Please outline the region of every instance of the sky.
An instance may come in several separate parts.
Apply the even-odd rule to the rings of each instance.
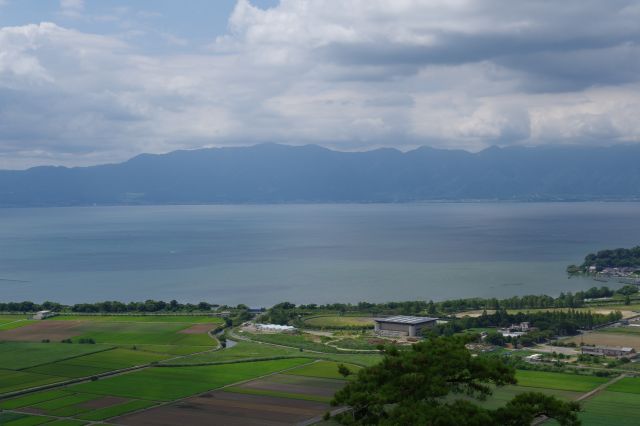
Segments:
[[[275,142],[295,145],[316,144],[339,150],[363,150],[390,146],[404,151],[419,146],[478,151],[490,146],[573,144],[578,145],[608,145],[640,142],[640,2],[633,0],[357,0],[108,0],[0,0],[0,169],[19,169],[44,164],[78,166],[122,161],[141,153],[161,153],[176,150]]]

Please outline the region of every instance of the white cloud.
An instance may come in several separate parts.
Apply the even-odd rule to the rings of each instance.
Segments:
[[[65,16],[71,18],[77,18],[81,17],[85,7],[84,0],[60,0],[60,13]]]
[[[603,143],[640,141],[640,127],[636,118],[640,108],[639,9],[629,1],[602,2],[581,0],[553,3],[540,2],[367,0],[340,2],[316,0],[286,0],[265,11],[240,0],[229,22],[229,32],[201,50],[191,50],[192,41],[155,30],[159,43],[173,43],[172,53],[142,53],[129,33],[118,36],[89,34],[50,23],[0,28],[0,167],[19,167],[41,163],[82,164],[121,160],[138,153],[216,145],[244,145],[258,142],[315,143],[345,149],[391,146],[406,148],[420,144],[477,150],[492,144]],[[83,1],[61,1],[61,12],[76,18],[83,13]]]

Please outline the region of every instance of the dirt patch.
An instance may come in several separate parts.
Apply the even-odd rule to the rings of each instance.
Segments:
[[[633,347],[636,351],[640,351],[640,335],[636,335],[628,333],[615,333],[595,332],[591,332],[565,340],[565,342],[573,342],[580,346],[581,340],[584,344],[591,345],[614,346],[629,347]]]
[[[98,409],[105,408],[117,405],[129,401],[129,399],[125,398],[110,396],[106,396],[100,398],[83,403],[77,405],[80,407],[90,409]]]
[[[637,315],[637,312],[632,311],[628,310],[624,310],[613,308],[607,309],[599,308],[595,308],[593,311],[598,314],[607,315],[613,312],[620,311],[622,315],[622,317],[626,319],[627,318]]]
[[[113,423],[131,426],[172,426],[178,424],[194,426],[223,425],[228,426],[271,426],[294,425],[302,421],[321,415],[329,409],[329,405],[322,403],[281,398],[239,394],[217,391],[198,397],[190,398],[182,402],[149,410],[143,412],[120,417],[112,420]]]
[[[214,328],[211,324],[195,324],[193,325],[180,331],[179,332],[179,333],[184,334],[205,334]]]
[[[264,379],[256,380],[237,386],[240,388],[265,390],[290,393],[295,394],[308,395],[326,397],[331,397],[340,389],[345,385],[344,381],[337,380],[306,377],[294,377],[285,375],[281,378],[275,375]]]
[[[0,331],[0,341],[12,341],[39,342],[45,339],[55,342],[82,334],[80,328],[83,322],[77,321],[41,321],[15,329]]]

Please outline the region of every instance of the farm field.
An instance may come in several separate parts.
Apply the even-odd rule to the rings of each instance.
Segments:
[[[304,320],[304,324],[307,326],[317,328],[335,328],[352,327],[373,328],[374,324],[373,317],[363,316],[350,316],[329,315],[325,316],[321,316],[311,317]]]
[[[46,423],[53,424],[51,423],[54,419],[49,417],[35,416],[19,413],[0,413],[0,425],[7,426],[34,426]],[[56,425],[60,426],[60,424]],[[61,426],[65,426],[64,424]]]
[[[199,396],[190,398],[180,402],[117,418],[110,421],[120,425],[133,426],[158,426],[172,424],[183,424],[193,426],[223,425],[228,426],[244,426],[285,425],[295,424],[314,417],[322,416],[329,408],[328,404],[321,402],[256,395],[219,391],[215,391]]]
[[[0,330],[10,330],[15,328],[19,328],[29,324],[33,322],[30,315],[0,315]]]
[[[640,377],[633,378],[627,377],[615,383],[607,388],[607,391],[612,391],[624,393],[629,393],[640,394]]]
[[[327,353],[316,353],[302,352],[298,349],[292,348],[287,348],[260,343],[245,341],[238,341],[235,346],[221,351],[209,352],[195,355],[167,362],[172,365],[189,365],[205,363],[225,362],[234,361],[245,359],[255,359],[286,356],[289,357],[303,357],[317,359],[326,359],[366,366],[376,364],[382,357],[377,354],[349,354]]]
[[[1,316],[0,314],[0,324],[3,324],[20,320],[30,320],[32,316],[25,314],[16,314],[14,315],[10,314],[6,315],[2,314]]]
[[[215,341],[207,333],[209,329],[216,328],[207,324],[197,325],[178,323],[136,322],[118,322],[114,321],[106,322],[91,321],[82,323],[76,330],[80,333],[74,338],[92,338],[98,343],[129,345],[141,344],[162,345],[215,346]]]
[[[594,397],[586,401],[583,406],[584,411],[579,416],[584,426],[608,426],[612,425],[623,426],[636,426],[640,417],[640,394],[636,393],[612,392],[607,389]]]
[[[56,343],[24,343],[0,342],[0,364],[1,368],[18,370],[56,361],[102,351],[111,348],[107,345],[87,345]]]
[[[580,392],[584,393],[594,389],[598,386],[610,380],[609,378],[562,373],[547,372],[541,371],[521,370],[517,370],[516,375],[519,386]]]
[[[300,367],[286,372],[285,374],[320,378],[337,379],[345,379],[338,371],[339,363],[326,361],[317,361],[317,362]],[[362,367],[350,364],[345,364],[353,373],[357,373]]]
[[[343,385],[346,381],[327,378],[298,375],[287,375],[285,370],[299,368],[301,373],[326,376],[330,364],[336,370],[338,363],[329,363],[313,370],[305,368],[312,360],[299,358],[198,367],[154,367],[92,382],[69,386],[63,389],[49,390],[0,401],[0,409],[12,411],[2,413],[9,422],[19,421],[28,424],[49,424],[54,420],[50,416],[68,417],[69,425],[103,421],[124,425],[161,425],[172,419],[174,424],[206,425],[213,424],[237,425],[252,424],[269,424],[265,420],[274,419],[275,424],[290,424],[323,414],[329,407],[328,402],[335,391]],[[159,402],[169,402],[186,397],[189,399],[153,409]],[[235,383],[234,388],[218,389]],[[209,392],[203,395],[191,396],[202,392]]]
[[[29,325],[29,324],[34,322],[35,321],[27,320],[17,320],[15,321],[9,322],[1,324],[0,325],[0,331],[5,330],[10,330],[18,328]]]
[[[592,332],[586,333],[564,340],[566,342],[572,342],[579,346],[581,342],[588,345],[618,346],[633,347],[636,351],[640,351],[640,333],[609,332],[601,331]]]
[[[147,364],[167,359],[170,355],[163,355],[146,351],[117,348],[110,350],[96,353],[53,363],[46,364],[31,368],[25,371],[56,376],[70,378],[75,378],[91,376],[109,371],[122,369],[134,366]]]
[[[2,402],[0,407],[10,410],[14,413],[42,416],[46,417],[36,417],[32,420],[22,420],[26,422],[35,421],[54,420],[45,416],[72,417],[76,419],[63,420],[75,424],[83,424],[87,421],[101,421],[109,418],[156,405],[156,402],[136,399],[131,399],[72,392],[67,390],[56,390],[32,394]]]
[[[172,404],[114,419],[114,423],[133,426],[144,425],[149,426],[167,424],[172,422],[197,426],[214,424],[235,425],[277,425],[294,424],[311,418],[320,416],[330,409],[329,402],[335,392],[347,382],[325,377],[334,375],[333,370],[337,370],[337,363],[323,361],[305,365],[280,373],[270,375],[191,398]]]
[[[0,369],[0,394],[8,393],[20,390],[49,384],[66,380],[63,378],[40,374],[30,373],[21,371],[3,370]]]
[[[235,386],[229,387],[224,389],[225,392],[232,392],[245,394],[269,396],[303,400],[324,402],[329,403],[336,391],[342,388],[346,382],[342,380],[329,379],[291,375],[287,374],[276,374],[261,379],[255,380]]]
[[[69,320],[56,320],[34,321],[22,327],[0,331],[0,341],[15,341],[38,342],[47,339],[54,343],[66,339],[77,340],[81,338],[92,338],[96,343],[119,344],[181,345],[198,346],[208,346],[215,345],[215,340],[208,335],[208,331],[217,327],[220,323],[219,319],[213,317],[211,322],[202,322],[197,318],[192,322],[167,321],[147,320],[147,317],[128,317],[146,319],[128,321],[111,319],[112,317],[101,316]]]
[[[155,367],[102,380],[76,385],[69,388],[73,391],[130,398],[137,398],[158,401],[170,401],[213,389],[230,384],[294,367],[310,362],[306,359],[284,359],[280,360],[264,361],[208,366],[186,367]]]
[[[152,322],[185,323],[194,324],[201,323],[214,324],[219,325],[225,323],[222,319],[217,317],[202,315],[151,315],[129,315],[116,314],[112,315],[56,315],[46,321],[87,321],[110,322]]]
[[[602,329],[600,331],[608,333],[619,333],[624,334],[635,335],[640,336],[640,327],[630,326],[621,326],[619,327],[610,327]]]
[[[293,334],[275,333],[252,333],[240,331],[240,334],[253,340],[273,344],[287,346],[320,352],[338,353],[338,349],[326,345],[322,343],[322,337],[310,334],[310,333]],[[324,339],[329,340],[329,338]]]
[[[391,343],[389,340],[379,338],[372,336],[358,336],[356,337],[349,337],[336,340],[330,343],[333,346],[344,349],[351,350],[364,350],[373,351],[377,350],[378,345],[383,344],[383,345]]]

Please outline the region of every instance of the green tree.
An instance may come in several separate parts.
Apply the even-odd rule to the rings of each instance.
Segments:
[[[580,425],[576,414],[580,406],[576,403],[563,401],[538,393],[526,393],[517,396],[500,409],[490,410],[475,404],[471,399],[482,400],[492,393],[492,387],[516,383],[515,370],[496,357],[472,357],[470,352],[464,347],[465,340],[457,337],[435,337],[414,345],[412,349],[400,351],[394,348],[386,348],[384,358],[379,364],[360,370],[356,378],[335,394],[332,405],[348,405],[353,409],[336,417],[340,423],[348,425],[429,425],[439,426],[458,425],[462,426],[525,425],[542,414],[555,419],[562,425]],[[462,400],[455,396],[466,396]]]

